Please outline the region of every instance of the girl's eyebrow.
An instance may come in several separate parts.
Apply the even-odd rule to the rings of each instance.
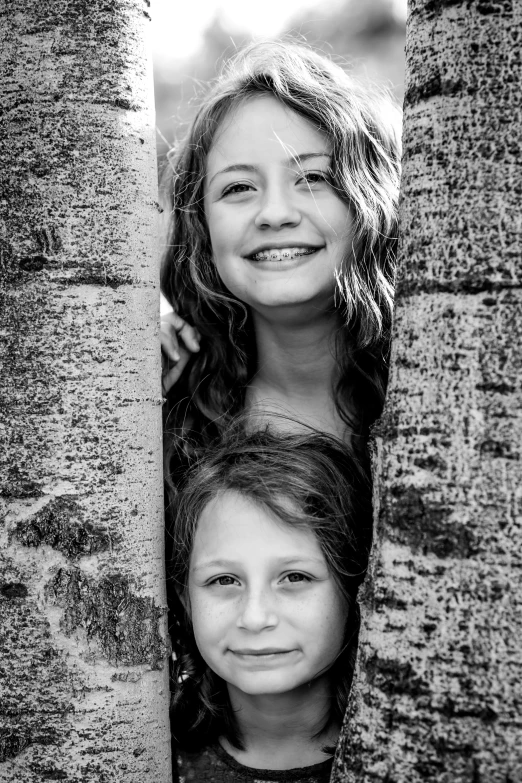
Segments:
[[[237,565],[235,561],[217,559],[210,561],[205,561],[193,567],[194,571],[202,570],[208,568],[212,568],[216,567],[221,568],[225,568]]]
[[[299,556],[283,558],[278,558],[277,561],[278,565],[283,566],[288,566],[306,563],[313,563],[319,565],[324,565],[324,560],[316,557],[302,555],[304,556]],[[239,561],[228,560],[224,559],[218,559],[210,561],[205,561],[193,567],[193,571],[203,570],[209,568],[232,568],[240,565]]]
[[[298,155],[292,155],[287,158],[284,165],[290,166],[296,164],[301,165],[303,162],[312,158],[321,157],[332,158],[331,154],[325,151],[315,152],[305,153]],[[209,182],[209,186],[218,175],[235,171],[247,171],[255,173],[259,172],[259,167],[254,165],[238,163],[239,164],[233,164],[222,169],[217,172],[213,176]]]

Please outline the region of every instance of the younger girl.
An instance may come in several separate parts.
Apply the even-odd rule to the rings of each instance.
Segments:
[[[176,666],[172,710],[172,726],[180,781],[288,781],[313,783],[329,780],[332,756],[344,712],[352,676],[358,627],[357,591],[366,571],[371,535],[369,483],[345,447],[325,434],[272,434],[266,429],[243,436],[239,427],[216,450],[191,468],[180,492],[176,493],[171,576],[180,602],[179,623],[175,635]]]
[[[162,277],[163,291],[175,311],[164,320],[162,343],[171,363],[164,376],[164,392],[172,388],[167,428],[175,435],[190,434],[199,445],[218,439],[238,413],[260,411],[271,421],[278,412],[336,436],[363,452],[369,427],[380,413],[385,391],[395,264],[396,214],[399,178],[399,113],[387,95],[357,84],[342,68],[304,46],[284,41],[252,45],[232,59],[203,103],[184,139],[171,153],[163,184],[170,224]]]

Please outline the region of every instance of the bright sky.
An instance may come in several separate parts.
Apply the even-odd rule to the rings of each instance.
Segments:
[[[196,52],[201,44],[203,31],[216,14],[220,14],[227,29],[233,32],[248,31],[256,36],[263,37],[277,35],[297,12],[319,7],[317,0],[241,0],[152,0],[151,7],[153,23],[152,30],[154,54],[155,58],[169,60],[188,57]],[[343,4],[341,0],[320,0],[321,12],[332,9]],[[406,16],[406,0],[392,0],[399,15]]]

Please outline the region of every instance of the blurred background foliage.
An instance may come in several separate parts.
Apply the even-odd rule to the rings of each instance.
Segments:
[[[298,11],[279,30],[278,34],[270,37],[291,36],[296,39],[305,41],[314,48],[327,54],[360,76],[388,86],[401,105],[403,97],[405,23],[405,0],[342,0],[326,2]],[[158,157],[161,166],[168,148],[182,135],[210,81],[216,76],[223,62],[244,44],[257,38],[255,29],[238,29],[217,5],[203,30],[197,51],[180,57],[174,47],[155,51],[154,68]],[[158,5],[172,0],[154,0]],[[284,7],[285,0],[280,0],[279,6]]]

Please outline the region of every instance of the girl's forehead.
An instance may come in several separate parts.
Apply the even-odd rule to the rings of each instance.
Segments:
[[[244,495],[234,491],[226,491],[209,502],[202,512],[198,521],[192,554],[194,558],[213,556],[249,557],[251,553],[257,557],[268,556],[273,552],[300,555],[307,555],[324,559],[321,547],[316,534],[306,525],[294,526],[279,518],[268,509]]]
[[[330,153],[332,145],[328,135],[310,120],[304,117],[271,95],[258,95],[247,98],[231,109],[222,121],[215,134],[207,159],[207,166],[210,168],[226,160],[235,162],[240,160],[245,154],[253,158],[267,154],[281,155],[284,159],[292,154],[305,154],[311,152],[319,152]]]

